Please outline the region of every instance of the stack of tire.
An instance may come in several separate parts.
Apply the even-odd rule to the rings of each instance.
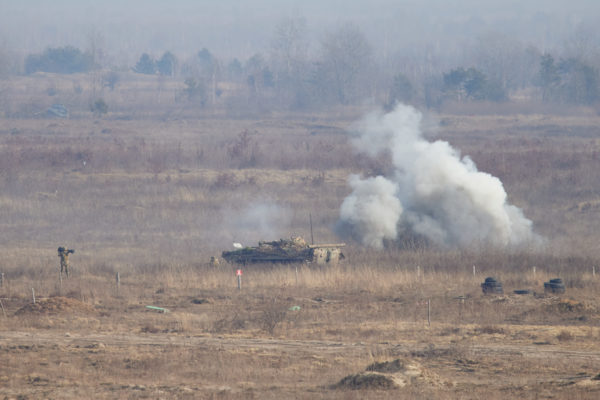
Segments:
[[[556,279],[552,279],[548,282],[544,282],[544,290],[546,293],[561,294],[565,292],[565,286],[561,278],[554,278]]]
[[[503,294],[503,287],[501,282],[500,282],[496,279],[492,277],[487,277],[485,280],[481,285],[483,293],[487,295],[488,294]]]

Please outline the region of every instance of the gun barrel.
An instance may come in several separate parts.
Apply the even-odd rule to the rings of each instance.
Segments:
[[[344,243],[340,243],[336,244],[318,244],[308,245],[309,248],[328,248],[343,247],[347,244]]]

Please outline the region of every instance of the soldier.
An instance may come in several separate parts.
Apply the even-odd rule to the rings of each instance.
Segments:
[[[219,267],[220,263],[219,258],[215,257],[216,256],[211,256],[210,261],[210,265],[213,267]]]
[[[65,272],[67,277],[69,277],[69,269],[68,271],[69,262],[68,257],[69,259],[69,254],[71,254],[75,252],[75,250],[71,249],[67,249],[64,247],[58,247],[58,255],[60,259],[60,265],[61,269],[60,272],[62,276],[63,270],[63,268]]]

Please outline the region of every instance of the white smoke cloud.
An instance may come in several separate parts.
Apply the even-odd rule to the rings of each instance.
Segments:
[[[390,176],[362,179],[353,175],[348,180],[353,190],[341,206],[339,227],[368,246],[380,249],[386,239],[394,240],[403,232],[422,235],[432,242],[446,247],[465,247],[475,244],[502,246],[516,245],[537,239],[532,230],[532,222],[524,216],[520,209],[507,203],[507,196],[501,181],[488,173],[479,172],[470,157],[463,157],[445,141],[430,142],[423,138],[420,127],[422,115],[412,107],[400,104],[389,114],[372,113],[357,125],[358,136],[351,141],[358,149],[375,158],[389,150],[395,171]]]
[[[226,212],[222,222],[228,237],[227,241],[233,241],[240,242],[245,246],[255,245],[260,240],[274,240],[274,238],[286,237],[290,229],[292,214],[290,210],[271,201],[264,200],[252,202],[237,210],[230,210]]]
[[[381,249],[384,239],[395,239],[397,235],[397,225],[402,212],[402,206],[397,196],[397,185],[381,176],[361,180],[356,174],[349,177],[349,183],[353,190],[353,195],[346,198],[342,204],[340,212],[341,219],[360,236],[360,240],[365,245]]]

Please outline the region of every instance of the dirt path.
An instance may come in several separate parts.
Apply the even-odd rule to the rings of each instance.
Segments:
[[[574,343],[536,344],[528,343],[440,343],[433,345],[427,343],[395,342],[376,343],[241,337],[236,336],[128,333],[68,333],[57,330],[27,331],[0,331],[0,351],[8,357],[10,374],[0,374],[0,385],[11,383],[0,392],[12,399],[22,394],[36,398],[81,398],[93,393],[96,398],[137,398],[137,394],[179,398],[206,398],[216,394],[230,398],[252,397],[249,392],[273,395],[265,398],[287,398],[301,394],[300,398],[314,398],[314,392],[325,393],[324,398],[345,398],[345,392],[330,387],[346,376],[362,373],[373,360],[398,358],[416,366],[420,372],[418,380],[411,381],[411,393],[434,393],[430,398],[481,398],[496,390],[526,398],[551,397],[558,398],[575,393],[582,399],[591,399],[600,392],[600,381],[595,379],[600,371],[600,353],[595,346],[590,352],[574,347]],[[372,398],[390,399],[400,392],[392,391]],[[228,371],[226,378],[209,366],[215,364]]]
[[[227,349],[255,349],[267,351],[335,354],[353,352],[368,352],[374,347],[396,353],[405,353],[426,350],[426,346],[416,346],[407,344],[350,342],[318,341],[212,336],[152,335],[130,334],[104,334],[100,333],[88,334],[73,334],[48,331],[42,332],[27,332],[11,331],[9,332],[0,332],[0,345],[45,345],[49,344],[68,345],[79,345],[83,346],[100,343],[111,346],[184,346],[205,347]],[[551,358],[589,360],[600,360],[600,351],[585,351],[564,349],[556,346],[527,345],[509,344],[511,345],[493,344],[489,345],[469,345],[467,349],[475,355],[509,354],[535,358]]]
[[[141,345],[156,346],[174,345],[179,346],[195,346],[218,347],[227,349],[240,348],[257,348],[267,350],[273,350],[295,352],[302,351],[336,353],[347,351],[351,349],[366,350],[369,345],[362,343],[346,343],[326,341],[311,341],[230,337],[216,336],[187,336],[173,335],[99,334],[95,333],[90,335],[50,332],[11,332],[0,332],[0,344],[13,345],[57,344],[62,345],[87,345],[97,343],[113,346],[137,346]]]

